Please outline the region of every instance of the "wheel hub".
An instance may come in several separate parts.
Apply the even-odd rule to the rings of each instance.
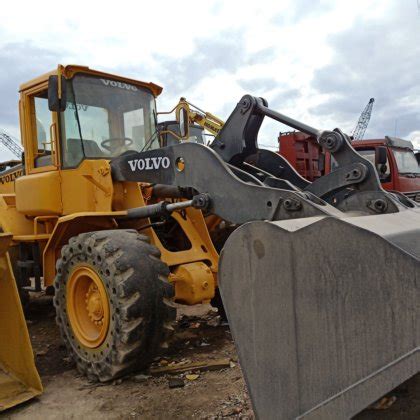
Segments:
[[[67,312],[72,330],[73,330],[75,339],[84,346],[91,349],[99,347],[104,341],[108,333],[110,313],[108,295],[101,279],[97,272],[91,267],[87,265],[78,265],[69,275],[67,286]]]
[[[104,310],[103,309],[101,297],[97,287],[94,283],[91,283],[88,291],[86,294],[86,308],[88,313],[89,319],[97,325],[103,325]]]

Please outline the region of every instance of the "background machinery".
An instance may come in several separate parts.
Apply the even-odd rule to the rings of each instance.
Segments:
[[[23,149],[19,143],[3,130],[0,130],[0,145],[5,149],[12,153],[16,159],[4,161],[0,163],[0,190],[3,192],[13,192],[13,183],[16,178],[22,174],[22,168],[21,161],[22,157]]]
[[[22,157],[23,149],[19,143],[11,136],[4,131],[0,130],[0,145],[5,149],[12,153],[16,159],[0,162],[0,190],[3,192],[7,191],[9,192],[13,192],[13,183],[16,178],[22,174],[22,166],[21,161]]]
[[[370,98],[369,102],[368,103],[363,111],[360,116],[357,124],[352,133],[352,136],[354,140],[363,140],[364,136],[366,130],[370,120],[374,102],[374,98]]]
[[[0,131],[0,144],[14,155],[17,159],[21,159],[23,150],[21,146],[11,136],[4,131]]]
[[[166,343],[175,316],[174,301],[190,304],[211,301],[219,285],[256,414],[262,418],[338,418],[349,417],[419,371],[419,332],[414,320],[419,316],[419,273],[418,222],[420,217],[417,205],[403,195],[383,191],[372,162],[355,152],[347,136],[338,129],[323,132],[271,110],[264,99],[244,95],[210,146],[189,141],[189,110],[186,103],[177,107],[179,130],[172,135],[185,141],[162,146],[156,121],[155,98],[162,90],[159,86],[76,66],[61,67],[21,86],[20,114],[25,157],[25,173],[14,181],[14,191],[0,194],[0,222],[4,231],[13,232],[13,245],[39,251],[19,260],[30,265],[38,254],[43,286],[54,290],[54,303],[62,339],[80,371],[93,380],[106,381],[147,366]],[[257,134],[266,116],[313,136],[340,164],[335,171],[310,183],[302,178],[281,155],[258,148]],[[210,215],[237,226],[222,249],[220,261],[203,214]]]
[[[412,143],[406,140],[388,136],[383,139],[352,140],[352,145],[355,150],[371,161],[375,165],[382,187],[389,191],[398,191],[412,199],[420,202],[420,169]],[[310,182],[335,170],[337,164],[328,152],[324,151],[313,136],[300,132],[279,133],[279,153],[292,164],[300,175]]]
[[[211,135],[216,136],[220,131],[224,125],[224,121],[219,118],[211,113],[204,111],[198,107],[189,102],[184,98],[182,97],[176,107],[176,112],[179,117],[181,110],[184,110],[185,114],[188,118],[189,124],[196,124],[208,131]]]

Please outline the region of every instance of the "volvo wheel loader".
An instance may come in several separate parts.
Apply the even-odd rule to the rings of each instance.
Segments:
[[[219,285],[255,411],[258,418],[347,418],[419,371],[419,212],[417,204],[401,195],[383,191],[372,164],[353,150],[348,137],[339,130],[323,132],[271,110],[264,99],[244,95],[210,147],[186,141],[161,147],[154,100],[162,90],[159,86],[76,66],[59,66],[56,70],[20,86],[20,118],[24,150],[24,174],[14,181],[14,189],[0,196],[0,222],[4,231],[13,232],[13,245],[20,250],[14,260],[20,275],[20,284],[29,284],[42,275],[43,288],[54,294],[56,317],[64,342],[79,370],[93,380],[106,381],[147,366],[166,342],[175,316],[174,301],[189,304],[211,301]],[[279,154],[258,149],[257,134],[265,116],[315,136],[321,145],[333,155],[339,165],[337,170],[308,185]],[[210,214],[236,227],[227,239],[219,259],[204,218]],[[188,139],[188,111],[180,106],[177,138]]]

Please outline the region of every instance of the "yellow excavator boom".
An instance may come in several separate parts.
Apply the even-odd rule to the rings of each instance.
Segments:
[[[13,235],[2,233],[0,237],[0,412],[32,398],[42,393],[41,381],[35,366],[33,353],[27,328],[7,250]]]
[[[225,122],[216,116],[208,112],[202,110],[198,107],[187,101],[185,98],[181,97],[179,102],[176,107],[176,112],[177,120],[179,121],[180,110],[181,108],[185,109],[188,115],[188,119],[191,124],[195,123],[199,125],[215,136],[217,135],[222,128]]]

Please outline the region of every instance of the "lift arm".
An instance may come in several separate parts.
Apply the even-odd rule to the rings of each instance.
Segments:
[[[199,193],[207,193],[210,197],[209,210],[224,219],[237,224],[252,220],[279,220],[328,214],[338,216],[337,210],[322,199],[327,194],[332,195],[331,203],[343,211],[357,211],[369,214],[397,212],[402,209],[416,206],[410,203],[402,203],[398,198],[382,189],[373,165],[356,152],[352,147],[347,136],[337,129],[333,131],[321,131],[269,109],[265,100],[247,95],[243,97],[214,141],[210,148],[199,144],[183,143],[163,148],[119,157],[111,162],[114,179],[120,181],[147,182],[193,188]],[[265,116],[316,136],[320,144],[332,154],[340,165],[340,169],[327,176],[327,181],[313,182],[304,191],[285,189],[282,180],[275,176],[272,169],[275,165],[272,160],[270,168],[265,168],[267,182],[257,184],[252,182],[252,178],[259,174],[250,169],[247,160],[259,152],[257,141],[258,131]],[[240,179],[232,169],[232,165],[253,176],[247,180]],[[354,188],[350,191],[346,190],[349,186]]]

